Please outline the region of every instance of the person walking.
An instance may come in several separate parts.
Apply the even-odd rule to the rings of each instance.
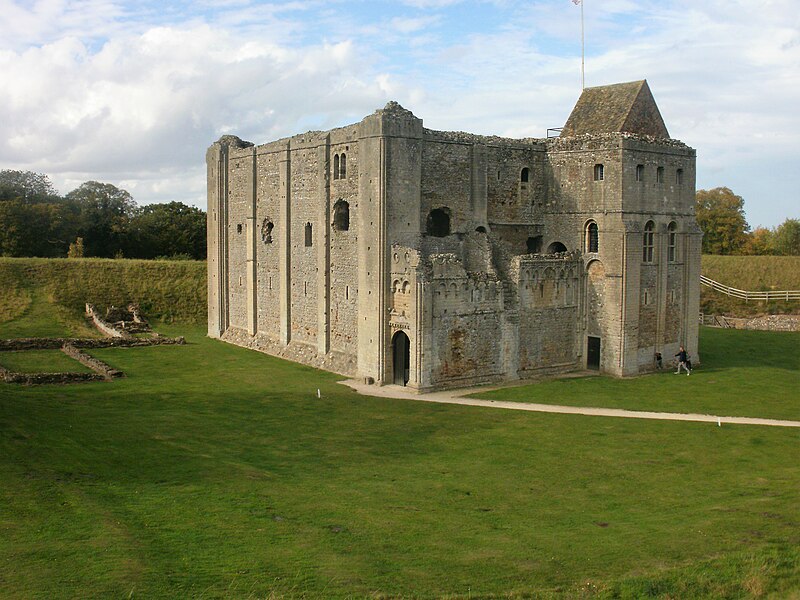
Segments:
[[[688,359],[688,355],[683,346],[680,346],[679,352],[674,355],[677,359],[678,363],[677,370],[674,374],[680,374],[682,368],[686,371],[686,375],[689,376],[691,372],[687,364]]]

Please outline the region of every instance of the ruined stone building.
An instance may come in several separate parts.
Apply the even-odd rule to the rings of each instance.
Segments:
[[[656,351],[670,358],[682,343],[697,361],[701,233],[694,217],[695,151],[669,135],[645,80],[585,89],[558,138],[514,139],[425,129],[422,120],[392,101],[358,123],[324,132],[310,132],[257,146],[226,135],[208,149],[208,234],[209,336],[352,376],[424,390],[522,378],[589,368],[620,377],[653,370]]]

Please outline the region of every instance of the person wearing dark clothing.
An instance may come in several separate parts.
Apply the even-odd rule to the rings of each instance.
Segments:
[[[688,355],[683,346],[680,346],[679,352],[674,356],[677,358],[678,364],[677,370],[674,374],[680,374],[682,367],[686,372],[687,376],[689,376],[691,371],[687,364],[688,360]]]
[[[655,354],[655,358],[656,366],[657,370],[662,370],[663,366],[663,361],[662,356],[660,352],[656,352]]]

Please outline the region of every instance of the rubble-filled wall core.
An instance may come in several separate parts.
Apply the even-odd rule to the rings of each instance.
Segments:
[[[547,139],[513,139],[425,129],[420,119],[393,102],[356,124],[325,132],[312,132],[257,146],[226,135],[208,149],[209,335],[380,384],[402,384],[418,391],[532,377],[589,368],[620,377],[653,370],[656,351],[669,358],[683,344],[697,363],[700,233],[694,215],[695,151],[669,136],[645,81],[586,89],[570,117],[568,135]]]

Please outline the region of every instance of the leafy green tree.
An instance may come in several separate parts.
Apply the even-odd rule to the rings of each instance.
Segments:
[[[745,247],[749,228],[744,213],[744,202],[743,198],[735,194],[728,187],[722,187],[709,190],[698,190],[696,194],[696,218],[704,234],[702,245],[702,251],[706,254],[718,254],[723,255],[740,253]]]
[[[61,257],[66,255],[69,237],[75,228],[70,208],[62,204],[47,203],[29,204],[18,201],[0,202],[0,254],[7,256],[18,256]]]
[[[179,202],[171,202],[163,204],[152,204],[140,208],[130,222],[129,243],[126,256],[138,258],[146,258],[187,256],[197,260],[205,259],[206,252],[206,216],[202,210]]]
[[[51,203],[60,200],[58,194],[47,175],[37,173],[29,171],[0,170],[0,201],[16,201],[22,204]]]
[[[86,256],[112,257],[124,249],[127,243],[128,228],[130,220],[134,215],[137,207],[130,193],[111,184],[94,181],[88,181],[66,195],[65,199],[79,211],[79,235],[84,238]]]
[[[773,243],[776,254],[783,255],[800,255],[800,220],[796,219],[786,219],[781,225],[776,228],[773,234]]]

